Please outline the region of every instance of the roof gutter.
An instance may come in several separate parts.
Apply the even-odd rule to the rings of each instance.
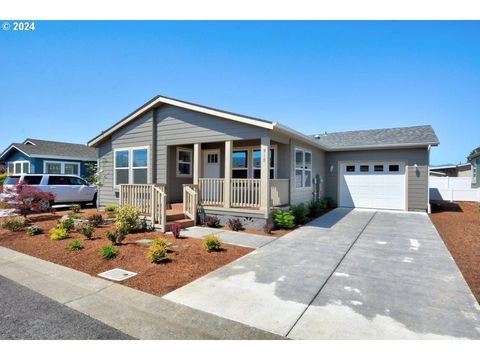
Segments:
[[[309,144],[317,147],[321,149],[326,151],[330,151],[330,149],[316,141],[310,137],[299,132],[286,126],[279,123],[273,123],[273,130],[275,130],[279,132],[290,136],[296,138]]]
[[[405,143],[403,144],[381,144],[377,145],[355,146],[330,148],[329,147],[329,151],[336,152],[342,151],[365,150],[370,150],[393,149],[403,149],[407,148],[426,147],[436,146],[440,143]]]

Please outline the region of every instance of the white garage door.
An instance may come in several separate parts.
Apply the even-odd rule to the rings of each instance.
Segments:
[[[339,206],[344,207],[372,208],[385,209],[405,210],[405,189],[406,185],[405,170],[405,164],[400,162],[351,162],[351,163],[340,163],[340,183]]]

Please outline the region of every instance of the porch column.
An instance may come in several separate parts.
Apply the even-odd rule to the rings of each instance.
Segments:
[[[230,194],[231,188],[232,164],[232,155],[233,141],[229,140],[225,142],[225,149],[224,172],[224,208],[230,208],[230,202],[231,198]]]
[[[261,137],[261,163],[260,196],[261,196],[260,203],[260,209],[264,211],[267,217],[269,212],[270,206],[270,180],[269,176],[270,170],[269,162],[270,142],[270,137]]]
[[[193,184],[198,186],[199,182],[200,175],[201,157],[201,144],[197,143],[194,144],[193,153]]]

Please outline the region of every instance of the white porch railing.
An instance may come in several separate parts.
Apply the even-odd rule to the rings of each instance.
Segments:
[[[271,195],[271,206],[280,206],[289,204],[289,179],[270,179]]]
[[[254,208],[260,208],[260,179],[231,179],[231,207]]]
[[[142,214],[147,215],[151,217],[152,224],[159,225],[162,231],[165,231],[166,219],[166,199],[165,184],[120,184],[119,203],[120,207],[127,205],[133,206],[139,209]]]
[[[199,198],[200,204],[210,206],[224,206],[224,179],[220,178],[199,178]]]
[[[183,211],[186,216],[194,221],[194,226],[196,223],[197,214],[198,196],[198,186],[191,184],[185,184],[183,187]]]

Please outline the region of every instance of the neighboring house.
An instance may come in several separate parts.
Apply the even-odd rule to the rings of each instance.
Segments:
[[[211,108],[161,96],[157,96],[90,141],[88,145],[97,148],[100,173],[99,206],[111,203],[134,204],[152,216],[161,229],[165,230],[165,213],[169,203],[183,203],[184,214],[195,221],[198,216],[215,215],[224,220],[234,217],[242,218],[246,226],[259,228],[267,222],[274,208],[308,202],[315,198],[332,197],[340,206],[418,211],[426,211],[428,207],[428,172],[430,147],[438,145],[438,140],[431,126],[425,126],[344,132],[309,136],[275,122],[268,121]],[[140,184],[158,184],[148,186]]]
[[[465,164],[451,165],[447,165],[430,167],[430,175],[444,177],[444,176],[455,177],[472,177],[472,165],[469,163],[463,163]]]
[[[472,187],[476,188],[480,188],[480,177],[479,173],[480,163],[480,147],[476,149],[475,149],[468,158],[472,166]]]
[[[27,139],[22,143],[13,143],[4,150],[0,156],[0,161],[5,163],[7,171],[10,175],[27,174],[39,174],[43,173],[50,174],[72,174],[80,176],[87,175],[86,163],[97,161],[96,153],[95,149],[85,145],[35,139]]]

